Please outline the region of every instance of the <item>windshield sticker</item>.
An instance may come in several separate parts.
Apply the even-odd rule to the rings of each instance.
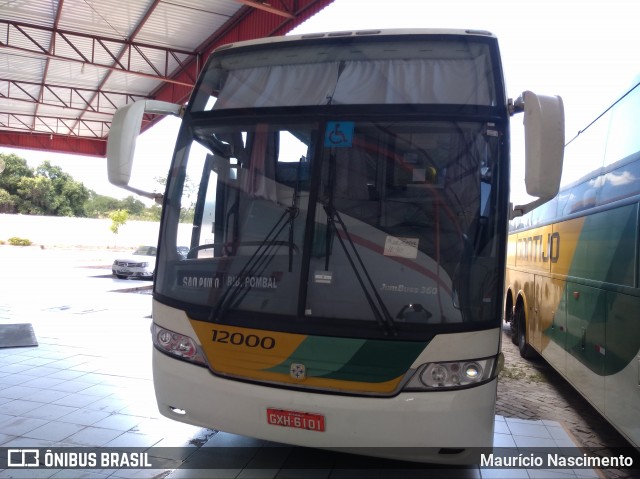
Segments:
[[[318,284],[331,284],[332,282],[332,272],[330,271],[315,271],[314,274],[314,282]]]
[[[384,252],[384,256],[389,256],[413,259],[417,258],[419,239],[414,238],[387,236],[385,241]]]
[[[348,121],[341,122],[337,121],[327,122],[324,145],[326,147],[333,147],[338,148],[351,147],[352,145],[355,123]]]

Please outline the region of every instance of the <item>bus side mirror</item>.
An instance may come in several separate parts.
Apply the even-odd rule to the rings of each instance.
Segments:
[[[141,100],[120,108],[116,112],[112,121],[107,144],[107,157],[108,179],[114,185],[133,192],[139,195],[158,200],[162,195],[146,192],[133,187],[129,186],[137,137],[140,133],[143,115],[148,113],[180,116],[182,109],[180,105],[154,100]]]
[[[512,218],[521,216],[556,196],[559,190],[562,172],[565,136],[564,115],[564,108],[562,100],[559,96],[543,96],[527,91],[514,103],[513,112],[524,112],[525,144],[525,182],[527,193],[531,196],[539,198],[529,204],[514,206],[511,214]]]

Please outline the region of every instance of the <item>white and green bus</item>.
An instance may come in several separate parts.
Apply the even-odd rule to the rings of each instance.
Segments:
[[[565,169],[559,194],[550,202],[513,221],[509,238],[505,304],[505,319],[511,323],[512,337],[525,358],[538,353],[566,379],[614,426],[636,447],[640,447],[640,287],[638,247],[640,187],[640,76],[631,89],[584,129],[565,148]]]
[[[500,336],[508,217],[515,212],[509,204],[509,120],[512,113],[524,110],[529,192],[541,202],[554,196],[558,190],[564,141],[562,101],[557,97],[542,97],[529,92],[513,103],[506,96],[497,38],[484,31],[408,30],[339,32],[273,38],[235,43],[216,49],[206,64],[186,108],[154,101],[132,103],[115,114],[108,145],[109,173],[112,183],[140,192],[129,183],[134,146],[143,112],[180,114],[182,121],[164,198],[153,300],[153,373],[158,406],[163,414],[178,421],[272,441],[321,448],[357,447],[366,454],[444,463],[468,463],[477,450],[492,445],[497,374],[500,366]],[[175,252],[184,243],[190,248],[185,258]],[[514,208],[521,214],[533,205]]]

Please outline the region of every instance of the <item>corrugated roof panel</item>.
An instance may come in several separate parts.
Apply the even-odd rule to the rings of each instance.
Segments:
[[[112,71],[108,79],[104,84],[103,89],[113,91],[119,91],[133,93],[145,96],[162,83],[160,80],[156,80],[141,76],[137,76],[115,70],[116,71]]]
[[[32,128],[33,122],[33,118],[32,111],[26,112],[19,111],[19,109],[15,109],[18,110],[10,114],[0,114],[0,125],[8,128],[20,130],[28,130]]]
[[[18,101],[37,102],[39,99],[41,89],[39,84],[23,83],[16,83],[9,84],[9,94],[12,99]]]
[[[169,61],[170,58],[165,51],[154,49],[147,49],[140,51],[136,49],[127,49],[122,58],[121,62],[126,68],[137,72],[155,76],[166,77],[171,72],[166,69],[167,63],[175,65],[175,61]]]
[[[47,117],[64,119],[66,121],[72,121],[80,117],[82,111],[74,110],[58,106],[46,104],[38,105],[37,115],[45,118]]]
[[[10,137],[9,144],[22,144],[45,132],[46,143],[28,143],[43,148],[50,147],[58,149],[75,148],[90,154],[105,155],[104,142],[59,142],[53,145],[58,135],[71,137],[104,138],[108,133],[109,122],[115,109],[134,100],[152,95],[168,101],[184,101],[191,90],[195,72],[192,52],[214,35],[221,36],[220,29],[243,8],[249,14],[223,34],[225,42],[278,32],[285,31],[293,25],[274,14],[256,13],[236,0],[64,0],[9,0],[0,5],[0,40],[7,45],[0,49],[0,130],[35,133]],[[308,5],[306,13],[328,4],[332,0],[294,0],[296,8]],[[190,53],[167,53],[166,49],[183,50]],[[180,63],[190,68],[188,74],[181,70]],[[56,47],[49,53],[52,37]],[[172,77],[167,81],[157,77]],[[22,25],[18,29],[11,22]]]
[[[87,120],[89,121],[102,122],[106,122],[110,123],[112,118],[112,116],[101,113],[98,113],[92,110],[87,110],[87,112],[82,115],[82,118]]]
[[[55,110],[55,114],[67,114],[65,115],[75,114],[80,115],[83,111],[91,106],[92,100],[95,96],[93,92],[76,88],[63,88],[47,86],[42,90],[42,105],[48,108],[62,108],[65,110],[59,111]],[[116,111],[112,106],[108,111],[105,111],[105,115],[112,114]],[[109,106],[107,103],[105,106]]]
[[[4,113],[14,113],[18,115],[32,115],[37,105],[33,103],[18,101],[14,101],[6,99],[0,99],[0,111]],[[10,111],[7,110],[7,104],[11,101]]]
[[[17,52],[13,52],[0,57],[0,78],[21,81],[29,81],[40,82],[44,71],[46,59],[42,57],[34,57]]]
[[[20,49],[33,50],[43,54],[49,50],[51,39],[51,32],[40,28],[34,28],[26,26],[20,26],[18,30],[15,25],[0,24],[0,37],[2,41],[11,45],[12,52],[14,47]]]
[[[241,3],[218,0],[209,1],[205,0],[161,2],[147,21],[137,38],[141,42],[149,43],[193,51],[197,47],[212,33],[223,25],[242,7]]]
[[[85,136],[89,137],[102,138],[108,135],[109,130],[105,122],[96,122],[82,119],[74,128],[74,133],[80,136]]]
[[[55,14],[58,8],[59,0],[40,1],[26,0],[15,0],[3,2],[1,9],[1,16],[4,20],[28,23],[44,26],[51,26],[55,18]]]
[[[56,60],[52,60],[49,65],[47,77],[47,83],[60,86],[72,86],[91,89],[96,89],[99,84],[102,80],[107,70],[89,65],[85,65],[80,63]]]
[[[63,13],[60,20],[59,28],[92,35],[96,35],[125,40],[144,16],[148,8],[154,2],[150,0],[111,0],[107,1],[89,0],[66,0],[63,6]]]
[[[68,134],[69,130],[64,123],[64,120],[60,118],[40,116],[35,119],[34,130],[40,132],[54,134]]]
[[[79,37],[70,38],[68,43],[63,37],[58,37],[55,46],[55,52],[56,56],[70,59],[78,61],[95,62],[95,43],[91,38]],[[106,55],[104,55],[99,59],[109,65],[113,60]],[[100,47],[97,52],[101,52]]]

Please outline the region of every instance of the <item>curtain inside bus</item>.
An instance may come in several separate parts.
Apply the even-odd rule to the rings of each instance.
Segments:
[[[493,73],[488,55],[484,54],[467,59],[401,59],[331,62],[316,64],[300,64],[257,67],[229,71],[214,107],[215,110],[236,108],[335,104],[454,104],[490,106],[495,104],[495,95],[493,85]]]

